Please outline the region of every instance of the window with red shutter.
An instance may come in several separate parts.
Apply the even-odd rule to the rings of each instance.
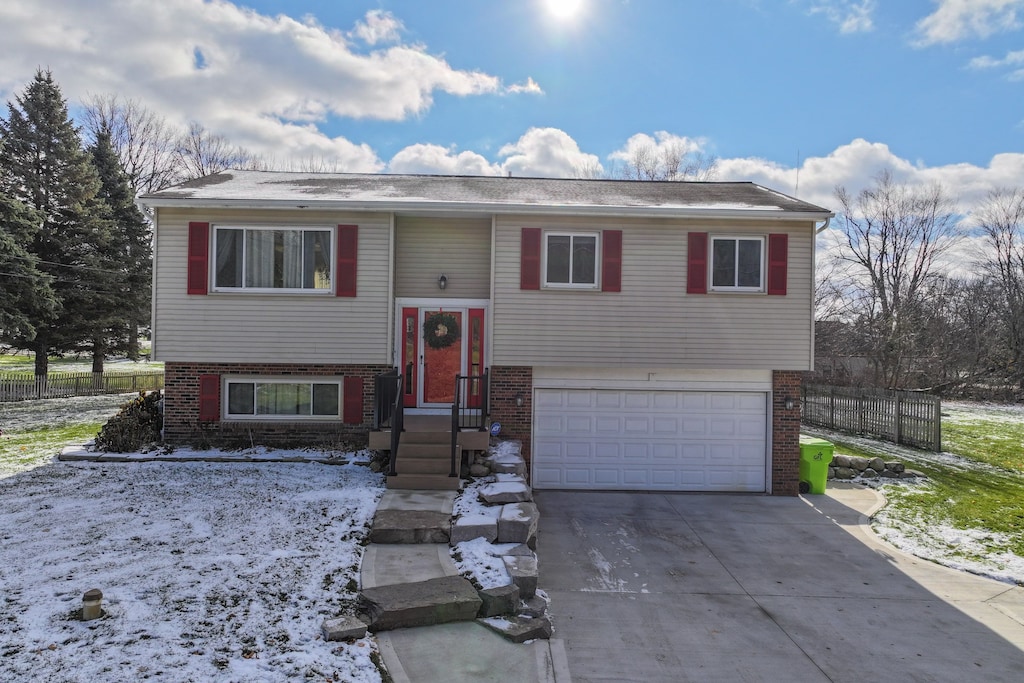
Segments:
[[[210,224],[206,222],[190,222],[188,226],[187,269],[187,295],[204,295],[208,294],[209,252],[209,234]]]
[[[687,294],[707,294],[707,283],[708,233],[688,232]]]
[[[204,422],[217,422],[220,418],[220,376],[215,374],[203,374],[199,376],[199,393],[198,397],[199,409],[199,421]]]
[[[521,228],[521,278],[520,289],[525,290],[539,290],[541,273],[541,228]]]
[[[602,264],[601,287],[602,291],[613,292],[621,292],[622,254],[622,230],[605,230],[602,234]]]
[[[769,234],[768,239],[768,258],[767,291],[768,295],[785,295],[787,291],[788,259],[788,234]]]
[[[336,293],[338,297],[357,297],[358,225],[338,225],[338,252],[336,262],[336,271],[335,276],[337,280]]]

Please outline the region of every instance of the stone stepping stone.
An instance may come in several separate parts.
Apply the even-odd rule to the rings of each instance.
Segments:
[[[521,477],[510,475],[499,475],[498,481],[486,484],[479,489],[479,497],[488,504],[502,504],[532,501],[532,493],[530,488]]]
[[[378,510],[373,521],[369,537],[370,543],[391,544],[408,544],[425,543],[429,544],[448,543],[450,539],[450,515],[443,512],[424,510]]]
[[[532,548],[536,548],[536,537],[540,515],[536,504],[529,502],[511,503],[502,506],[497,525],[497,543],[526,543]]]
[[[394,629],[433,625],[457,621],[467,621],[475,619],[482,605],[482,601],[472,583],[463,577],[456,576],[433,579],[425,581],[364,589],[361,593],[361,611],[365,614],[370,630],[375,632]]]
[[[538,618],[520,617],[497,617],[478,619],[479,622],[514,643],[522,643],[529,640],[540,639],[550,639],[553,629],[549,619],[545,617]]]

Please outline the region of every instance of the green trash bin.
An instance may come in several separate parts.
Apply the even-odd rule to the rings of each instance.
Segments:
[[[834,443],[815,437],[800,435],[800,451],[799,478],[801,483],[806,483],[810,494],[824,494],[828,476],[828,469],[834,455]]]

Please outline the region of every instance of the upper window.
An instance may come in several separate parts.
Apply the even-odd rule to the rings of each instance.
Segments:
[[[318,291],[330,292],[332,279],[332,230],[323,228],[287,228],[219,227],[215,230],[214,244],[215,262],[214,289]]]
[[[764,239],[759,237],[749,238],[725,237],[713,237],[712,244],[711,281],[713,290],[763,291],[764,255]]]
[[[341,395],[341,382],[336,380],[308,382],[299,382],[292,379],[231,379],[226,380],[227,394],[226,418],[231,419],[340,419]]]
[[[568,287],[591,288],[597,287],[598,258],[598,235],[593,233],[577,234],[546,233],[544,245],[544,261],[545,285],[555,287]]]

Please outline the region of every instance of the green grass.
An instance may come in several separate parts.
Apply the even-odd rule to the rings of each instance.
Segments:
[[[101,423],[85,423],[50,427],[44,426],[22,431],[18,431],[0,436],[0,470],[12,470],[25,469],[48,461],[70,443],[82,443],[95,437],[102,425]]]
[[[870,458],[878,456],[903,461],[911,468],[921,471],[929,478],[922,485],[882,484],[888,503],[886,515],[905,529],[920,528],[926,533],[926,528],[942,524],[964,531],[984,530],[978,539],[987,556],[1009,551],[1024,558],[1024,460],[1020,452],[1013,452],[1011,445],[1016,438],[1019,449],[1022,426],[997,419],[969,425],[957,422],[956,416],[943,420],[944,449],[968,460],[964,465],[938,462],[930,454],[922,452],[917,456],[903,448],[897,454],[886,444],[877,441],[877,447],[865,447],[862,440],[855,444],[835,437],[836,453]],[[974,560],[984,560],[976,551],[969,551],[951,543],[948,554]],[[971,462],[985,464],[972,467]]]

